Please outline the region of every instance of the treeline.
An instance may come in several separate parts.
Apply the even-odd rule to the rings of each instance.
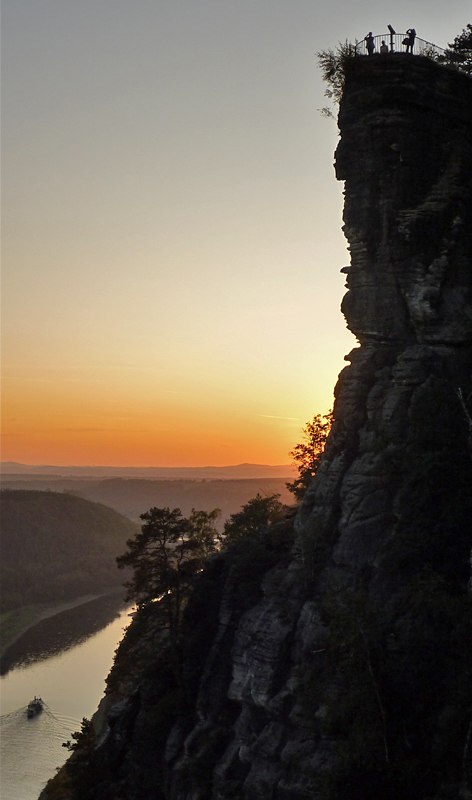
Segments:
[[[218,521],[221,517],[221,509],[215,508],[210,511],[192,509],[187,518],[183,515],[180,508],[154,507],[139,516],[143,522],[140,532],[127,541],[127,552],[117,557],[118,568],[128,567],[133,571],[131,580],[127,584],[129,601],[135,602],[140,612],[149,604],[153,604],[153,613],[173,646],[179,632],[184,608],[193,590],[196,578],[211,555],[217,551],[228,549],[237,551],[242,545],[246,562],[248,551],[253,559],[260,557],[259,544],[272,535],[276,525],[285,523],[295,515],[296,507],[292,497],[289,505],[281,501],[280,493],[262,495],[259,491],[256,496],[247,501],[238,512],[233,512],[218,531]],[[332,412],[324,416],[316,415],[303,430],[303,440],[291,453],[298,471],[298,477],[285,485],[285,494],[290,493],[300,502],[319,466],[332,421]]]
[[[298,474],[294,481],[285,483],[283,497],[280,492],[264,493],[258,492],[225,520],[219,508],[197,511],[193,508],[188,516],[184,516],[180,508],[154,507],[139,516],[143,522],[140,532],[127,541],[127,550],[117,558],[118,567],[131,569],[131,578],[126,584],[128,590],[127,599],[137,605],[137,613],[117,651],[114,665],[107,680],[108,693],[116,697],[130,690],[155,654],[156,640],[171,653],[172,669],[178,684],[183,615],[188,602],[202,583],[212,557],[230,565],[230,583],[234,583],[234,591],[244,604],[243,596],[253,596],[265,571],[283,555],[287,555],[294,541],[293,524],[297,508],[319,466],[332,423],[332,411],[325,415],[315,415],[302,430],[302,440],[291,453]]]
[[[1,497],[2,556],[0,570],[0,606],[2,612],[30,603],[49,602],[76,597],[82,594],[104,591],[122,583],[123,577],[116,569],[115,557],[125,548],[128,539],[136,533],[138,526],[112,509],[71,495],[37,491],[2,490]]]
[[[284,484],[284,503],[279,492],[262,494],[258,492],[223,522],[220,509],[192,511],[185,517],[180,508],[154,507],[141,515],[142,529],[126,542],[126,549],[117,559],[118,567],[131,569],[131,577],[127,582],[128,600],[136,602],[137,610],[115,654],[114,663],[107,679],[106,697],[100,707],[101,719],[113,704],[131,694],[151,675],[155,693],[162,696],[158,715],[149,721],[156,739],[163,745],[175,718],[188,713],[188,700],[184,686],[192,677],[188,674],[197,669],[215,632],[223,585],[227,595],[226,600],[242,614],[262,596],[261,579],[275,565],[288,565],[294,540],[294,523],[297,507],[294,498],[300,501],[319,465],[331,423],[331,413],[324,416],[317,415],[303,430],[303,440],[292,452],[299,476],[291,483]],[[107,760],[97,746],[98,740],[94,724],[84,717],[81,728],[65,745],[73,755],[43,790],[40,800],[85,800],[110,800],[120,793],[120,787]],[[161,765],[155,764],[156,777]]]
[[[151,507],[179,507],[184,515],[188,516],[193,508],[209,511],[217,507],[222,511],[218,526],[222,531],[222,525],[225,520],[258,493],[265,495],[279,493],[283,502],[290,502],[290,494],[286,487],[287,478],[260,478],[225,480],[189,480],[185,479],[159,480],[128,478],[115,478],[95,480],[75,480],[67,479],[5,480],[2,484],[5,488],[16,489],[36,489],[70,493],[83,498],[109,506],[133,520],[138,521],[141,514]]]
[[[185,555],[177,572],[189,572],[189,552],[194,557],[198,548],[195,541],[197,528],[212,523],[206,550],[200,554],[202,558],[241,534],[240,527],[254,536],[281,515],[280,510],[293,502],[292,493],[299,501],[318,466],[331,421],[331,414],[322,417],[317,414],[303,431],[303,440],[292,453],[299,476],[292,484],[280,478],[212,481],[161,481],[114,479],[101,481],[55,482],[55,489],[80,485],[80,492],[58,492],[21,489],[3,489],[1,493],[2,551],[0,604],[3,612],[29,603],[55,601],[105,589],[120,584],[124,577],[116,570],[115,560],[135,534],[142,538],[138,526],[114,511],[113,506],[128,516],[146,520],[142,530],[147,529],[147,515],[165,510],[178,516],[182,528],[183,542],[166,540],[165,551],[166,569],[170,569],[178,554]],[[151,548],[146,557],[156,571],[155,549]],[[89,500],[104,500],[106,506]],[[87,499],[76,495],[87,492]],[[142,513],[148,507],[152,512]]]

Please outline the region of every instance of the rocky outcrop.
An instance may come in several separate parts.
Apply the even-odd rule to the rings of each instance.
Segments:
[[[406,59],[400,55],[382,64],[359,59],[348,65],[345,93],[339,117],[341,141],[336,154],[337,179],[346,181],[344,229],[351,250],[351,265],[348,271],[348,292],[342,303],[349,326],[362,344],[371,342],[439,344],[453,345],[470,344],[472,333],[470,289],[470,257],[471,223],[470,200],[472,100],[470,79],[422,58]]]
[[[337,384],[333,426],[323,461],[296,517],[296,542],[290,553],[286,524],[275,528],[258,557],[227,552],[214,558],[188,608],[182,654],[184,703],[163,714],[163,661],[147,671],[136,694],[116,714],[101,753],[110,773],[94,797],[136,800],[349,800],[372,797],[434,800],[472,796],[472,621],[467,589],[472,539],[472,468],[466,401],[472,389],[472,81],[423,57],[400,56],[352,59],[348,64],[339,118],[341,141],[336,154],[336,176],[345,182],[345,232],[352,252],[342,313],[361,344],[350,355]]]

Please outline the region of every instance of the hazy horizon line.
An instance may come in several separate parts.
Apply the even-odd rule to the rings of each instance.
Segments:
[[[192,466],[185,464],[171,466],[159,464],[144,465],[142,464],[125,464],[115,465],[99,463],[95,464],[89,463],[82,464],[78,463],[50,463],[46,462],[38,463],[29,463],[9,460],[7,461],[0,461],[0,467],[11,465],[15,465],[27,467],[43,467],[82,468],[127,469],[219,469],[254,466],[258,467],[262,466],[267,467],[291,467],[294,465],[283,463],[271,464],[255,462],[241,462],[237,464],[228,464],[220,465],[210,464],[194,465]]]

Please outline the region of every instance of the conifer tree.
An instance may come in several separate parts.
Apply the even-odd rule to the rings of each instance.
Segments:
[[[133,568],[133,577],[125,584],[128,590],[127,600],[134,600],[140,607],[155,601],[159,604],[162,626],[172,635],[178,631],[184,606],[191,590],[193,578],[202,567],[204,559],[216,549],[217,532],[214,525],[220,514],[219,508],[210,512],[193,510],[188,519],[183,517],[179,508],[171,510],[167,508],[152,508],[141,516],[143,523],[141,530],[135,537],[127,542],[128,550],[116,559],[119,568],[129,567]]]

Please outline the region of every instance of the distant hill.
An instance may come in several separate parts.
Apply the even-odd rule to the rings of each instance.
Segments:
[[[75,466],[27,465],[16,462],[9,461],[0,463],[2,474],[10,478],[16,475],[46,475],[52,477],[115,477],[170,478],[183,478],[196,480],[225,479],[265,478],[274,477],[290,478],[297,473],[294,465],[262,465],[245,463],[240,465],[217,467],[213,466],[199,467],[123,467],[101,466]]]
[[[0,576],[0,603],[2,612],[28,603],[49,602],[76,597],[87,593],[104,591],[123,583],[123,574],[116,569],[115,557],[126,549],[126,541],[136,533],[138,526],[111,508],[71,495],[45,491],[3,490],[0,495],[1,503],[1,526],[2,530]]]
[[[256,478],[241,480],[160,480],[115,478],[100,480],[88,480],[25,476],[15,480],[2,478],[2,486],[11,489],[47,489],[57,492],[65,492],[105,504],[138,522],[140,515],[152,507],[179,507],[185,516],[194,508],[209,511],[217,507],[222,510],[220,529],[225,520],[259,492],[264,495],[280,493],[282,502],[289,504],[294,502],[293,496],[288,492],[285,485],[287,478]]]

